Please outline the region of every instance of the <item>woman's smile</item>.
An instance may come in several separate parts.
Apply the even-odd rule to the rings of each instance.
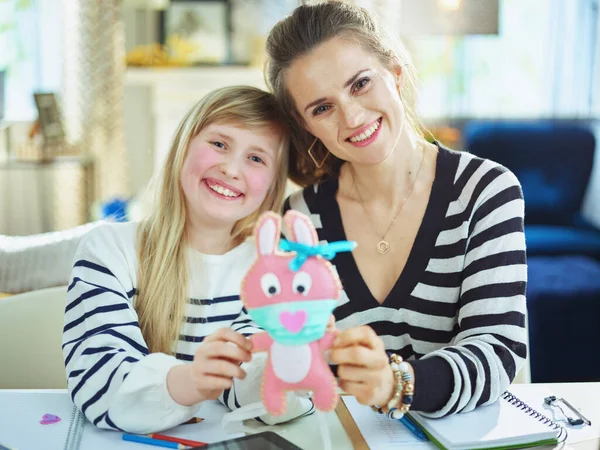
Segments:
[[[380,118],[369,124],[363,127],[346,139],[346,141],[357,147],[365,147],[371,144],[376,140],[380,133],[382,121],[382,116]]]

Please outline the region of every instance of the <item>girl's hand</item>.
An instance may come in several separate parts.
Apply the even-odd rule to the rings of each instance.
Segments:
[[[233,378],[243,379],[246,375],[240,364],[251,360],[251,342],[242,335],[228,328],[222,328],[205,338],[196,351],[192,363],[173,367],[167,376],[167,384],[169,392],[175,401],[183,405],[193,405],[205,400],[213,400],[218,398],[224,390],[230,388],[233,384]]]
[[[206,337],[195,353],[192,368],[191,378],[196,390],[205,399],[217,399],[222,392],[233,385],[233,378],[244,379],[246,375],[240,364],[251,360],[251,342],[242,335],[228,328],[223,328]]]
[[[360,404],[385,406],[391,399],[395,388],[394,376],[382,341],[369,326],[360,326],[338,332],[329,355],[331,362],[338,365],[338,375],[340,387],[347,393],[356,397]]]

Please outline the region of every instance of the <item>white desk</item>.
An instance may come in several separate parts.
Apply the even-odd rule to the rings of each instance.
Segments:
[[[582,411],[587,418],[591,420],[593,427],[600,428],[600,382],[596,383],[578,383],[550,384],[546,385],[554,394],[565,398]],[[284,425],[276,426],[276,432],[304,449],[316,450],[324,448],[321,439],[319,421],[324,416],[315,414]],[[336,413],[329,413],[324,415],[329,428],[333,450],[353,449],[352,442]],[[589,439],[589,440],[565,447],[577,450],[597,450],[600,445],[600,439]],[[41,391],[37,390],[19,391],[25,396],[35,395],[40,392],[48,392],[65,393],[67,390],[47,390]],[[252,421],[249,426],[258,431],[265,426]],[[352,424],[349,424],[350,433],[353,434]],[[145,447],[139,446],[140,450],[153,447]],[[359,444],[358,449],[367,449]],[[18,450],[28,450],[23,447]]]

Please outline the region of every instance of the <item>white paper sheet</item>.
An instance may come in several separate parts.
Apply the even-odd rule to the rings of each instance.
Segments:
[[[429,442],[423,442],[418,439],[400,422],[388,419],[385,415],[376,413],[371,410],[369,406],[361,405],[353,396],[341,396],[344,403],[359,429],[367,444],[371,450],[389,450],[390,448],[402,446],[418,449],[438,449],[435,445]]]

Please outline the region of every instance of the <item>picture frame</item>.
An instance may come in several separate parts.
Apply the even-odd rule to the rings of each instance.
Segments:
[[[171,0],[168,9],[159,13],[160,42],[168,47],[170,53],[175,54],[179,60],[184,56],[186,64],[195,65],[222,65],[231,63],[231,0]]]
[[[56,94],[53,92],[34,92],[34,98],[38,113],[38,120],[39,130],[43,138],[44,144],[60,144],[65,142],[65,133]]]

